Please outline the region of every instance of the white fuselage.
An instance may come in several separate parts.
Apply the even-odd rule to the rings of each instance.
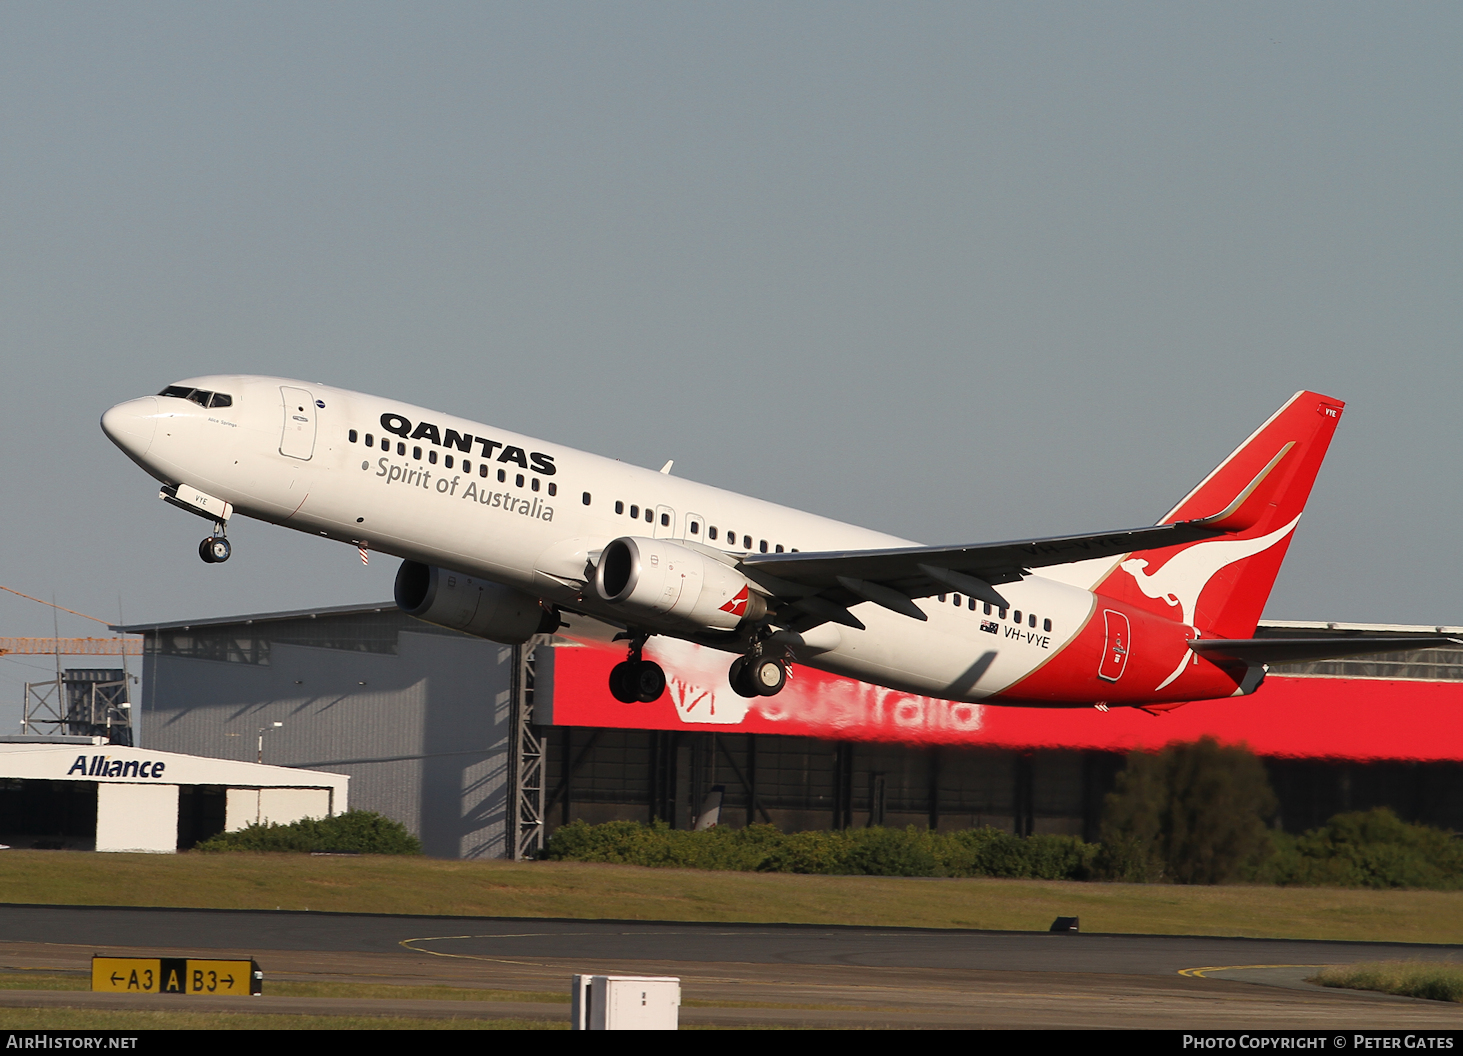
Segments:
[[[595,637],[595,628],[574,614],[614,623],[614,613],[582,589],[586,568],[610,540],[624,536],[668,538],[731,552],[860,550],[918,545],[906,540],[408,404],[322,385],[269,377],[219,375],[177,383],[230,396],[230,406],[205,408],[178,396],[148,397],[115,406],[102,421],[109,436],[152,475],[169,484],[185,484],[228,502],[243,515],[522,589],[554,603],[566,616],[565,634]],[[1062,570],[1067,583],[1035,575],[1000,587],[1014,609],[1039,616],[1035,628],[1001,623],[993,635],[983,604],[972,610],[967,599],[928,597],[916,603],[930,618],[923,623],[868,603],[855,607],[864,631],[824,623],[795,651],[800,663],[904,691],[957,700],[979,700],[1000,692],[1051,659],[1082,628],[1094,609],[1090,572]]]

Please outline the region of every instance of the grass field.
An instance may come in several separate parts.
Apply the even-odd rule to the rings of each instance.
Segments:
[[[469,1001],[520,1001],[569,1004],[569,993],[562,991],[501,990],[430,985],[403,985],[300,981],[270,979],[267,992],[270,996],[303,997]],[[0,971],[0,990],[91,991],[91,981],[89,972],[26,972]]]
[[[1463,967],[1452,963],[1431,963],[1420,961],[1389,961],[1330,967],[1322,970],[1311,981],[1328,987],[1371,990],[1392,994],[1451,1002],[1463,1002]]]
[[[268,981],[268,996],[459,1002],[510,1001],[563,1006],[563,1016],[548,1021],[485,1017],[479,1008],[469,1008],[449,1019],[370,1015],[153,1010],[126,1010],[71,1008],[0,1008],[0,1029],[214,1030],[260,1029],[566,1029],[570,996],[562,991],[503,990],[432,985],[400,985],[278,980]],[[90,992],[90,973],[79,970],[67,972],[43,971],[0,971],[0,991]],[[898,1011],[853,1005],[683,999],[683,1008],[757,1008],[762,1009]],[[690,1029],[711,1029],[691,1024]]]
[[[399,857],[317,857],[279,854],[141,855],[12,850],[0,853],[0,901],[11,903],[182,907],[487,916],[770,922],[1045,931],[1057,915],[1079,915],[1084,932],[1220,935],[1441,943],[1463,943],[1463,892],[1254,887],[1197,887],[1005,880],[815,876],[694,871],[561,862],[458,861]]]
[[[453,1019],[355,1016],[265,1015],[260,1014],[157,1011],[125,1011],[51,1008],[45,1009],[20,1009],[0,1008],[0,1030],[18,1031],[99,1030],[131,1031],[186,1030],[549,1030],[570,1028],[566,1017],[563,1023],[529,1020],[457,1018]]]
[[[244,1012],[192,1012],[172,1010],[117,1010],[74,1008],[0,1008],[0,1030],[48,1029],[171,1030],[332,1029],[410,1030],[425,1029],[567,1029],[569,994],[558,992],[512,991],[432,985],[412,986],[271,980],[267,988],[270,996],[463,1001],[524,1001],[563,1004],[567,1009],[562,1023],[523,1019],[483,1018],[477,1009],[452,1019],[362,1015],[259,1014]],[[0,990],[90,991],[89,972],[0,972]]]

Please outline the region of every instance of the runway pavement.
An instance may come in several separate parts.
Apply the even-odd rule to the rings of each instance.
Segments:
[[[328,1008],[370,1014],[567,1019],[566,1005],[536,1001],[444,1002],[276,997],[269,981],[292,979],[566,993],[573,971],[677,975],[683,979],[683,1022],[745,1026],[1070,1027],[1429,1029],[1463,1027],[1463,1009],[1453,1005],[1323,989],[1302,982],[1316,965],[1420,957],[1463,961],[1463,947],[1154,936],[988,932],[958,930],[356,915],[314,913],[0,905],[0,969],[82,971],[93,953],[182,955],[190,952],[256,956],[266,974],[265,998],[245,999],[251,1011],[319,1013]],[[147,998],[52,992],[43,1003],[85,1005]],[[24,990],[0,994],[0,1005],[26,1004]]]
[[[528,959],[673,960],[699,963],[800,964],[1113,974],[1166,974],[1209,965],[1300,963],[1311,964],[1418,957],[1463,960],[1463,947],[1251,939],[784,925],[714,924],[520,918],[425,917],[288,912],[0,905],[0,934],[5,940],[116,946],[158,945],[207,949],[264,948],[273,950],[383,952],[405,949],[457,957]]]

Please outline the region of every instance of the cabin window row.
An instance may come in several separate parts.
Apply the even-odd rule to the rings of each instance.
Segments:
[[[733,530],[725,530],[725,545],[732,547],[737,546],[737,533]],[[708,526],[706,530],[708,540],[715,542],[721,534],[717,526]],[[753,538],[749,535],[743,535],[741,549],[749,551],[753,550]],[[769,545],[768,540],[758,540],[757,549],[762,553],[769,553]],[[699,536],[700,526],[695,520],[690,523],[690,534]],[[781,553],[785,552],[784,545],[779,543],[772,546],[770,552]],[[795,553],[799,552],[798,548],[791,548],[790,552]]]
[[[473,461],[467,458],[456,459],[451,453],[441,456],[441,463],[446,470],[457,469],[469,476],[473,471]],[[543,486],[539,477],[526,478],[525,474],[519,473],[514,475],[514,486],[524,487],[526,482],[532,492],[539,492]],[[480,461],[476,463],[478,477],[489,478],[491,468],[488,463]],[[436,449],[427,449],[424,457],[429,464],[438,464],[440,458]],[[380,449],[388,452],[392,451],[393,442],[388,436],[382,436],[379,440]],[[424,459],[423,447],[413,445],[410,456],[419,461]],[[373,433],[365,433],[364,438],[365,447],[378,446]],[[496,472],[496,480],[501,483],[506,483],[508,479],[507,471],[500,467]],[[405,457],[407,453],[407,444],[397,441],[395,445],[396,454]],[[349,442],[353,444],[360,441],[359,433],[353,429],[348,431]],[[548,482],[546,491],[549,496],[557,496],[557,483]],[[589,504],[586,492],[585,505]]]
[[[1020,625],[1024,622],[1032,629],[1038,627],[1038,616],[1032,612],[1024,614],[1020,609],[1009,610],[1005,608],[998,608],[989,602],[983,602],[983,611],[985,615],[996,615],[1003,620],[1008,619],[1008,611],[1015,624]],[[962,594],[948,595],[957,609],[962,606]],[[1052,620],[1047,618],[1040,621],[1043,631],[1052,632]],[[978,598],[967,597],[969,611],[977,611]],[[940,594],[937,599],[943,604],[947,599],[947,594]]]
[[[656,519],[656,511],[647,505],[643,510],[643,518],[646,523],[654,524]],[[632,519],[639,520],[642,515],[641,506],[632,504],[629,508],[629,515]],[[615,513],[619,515],[624,515],[626,511],[626,503],[617,500],[614,505]],[[665,527],[670,527],[671,522],[669,513],[664,512],[660,513],[660,524]]]
[[[706,539],[716,543],[724,534],[724,546],[737,547],[737,533],[732,530],[721,531],[715,526],[707,526],[706,531]],[[656,521],[656,511],[647,505],[643,510],[638,504],[629,504],[628,515],[633,520],[643,519],[653,525]],[[763,553],[772,552],[781,553],[786,551],[782,544],[769,545],[768,540],[757,540],[757,548]],[[688,536],[700,538],[703,525],[697,520],[691,519],[687,526]],[[671,514],[667,512],[660,512],[658,521],[662,527],[671,527]],[[752,551],[754,545],[753,538],[749,535],[743,535],[741,549]],[[615,514],[624,516],[628,510],[624,501],[616,501],[614,505]],[[799,552],[794,547],[791,552]]]

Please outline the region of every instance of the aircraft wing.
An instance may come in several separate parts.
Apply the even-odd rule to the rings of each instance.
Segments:
[[[1386,637],[1271,638],[1244,640],[1198,639],[1189,643],[1192,650],[1207,658],[1237,660],[1249,663],[1296,663],[1445,646],[1463,645],[1463,639],[1442,635],[1409,635]]]
[[[1003,607],[1010,607],[993,585],[1018,581],[1035,568],[1113,556],[1226,535],[1230,531],[1215,524],[1217,517],[1121,531],[971,545],[805,553],[750,554],[740,559],[739,567],[758,585],[803,614],[797,621],[809,627],[829,620],[849,626],[864,626],[846,608],[868,600],[918,620],[927,618],[910,599],[951,592],[963,593]]]

